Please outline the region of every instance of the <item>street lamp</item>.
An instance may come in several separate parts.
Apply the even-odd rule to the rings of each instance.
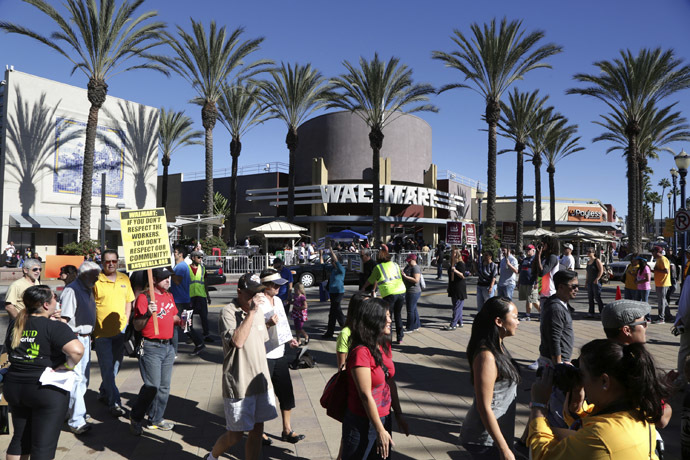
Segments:
[[[673,217],[675,220],[675,215],[677,211],[676,197],[677,195],[677,184],[678,172],[675,168],[671,168],[670,173],[671,173],[673,186],[672,188],[673,198]],[[678,254],[678,244],[677,233],[675,229],[675,222],[674,224],[674,251],[677,258]]]
[[[476,193],[476,197],[478,201],[478,232],[477,230],[478,236],[478,267],[482,266],[481,265],[482,237],[482,201],[485,196],[485,192],[477,188]]]
[[[690,156],[683,149],[674,159],[680,175],[681,204],[681,209],[685,210],[686,206],[686,199],[685,190],[687,170],[690,166]],[[686,259],[685,250],[687,245],[686,232],[684,231],[682,235],[682,245],[681,249],[682,253],[680,257],[682,262],[683,271],[687,260]]]

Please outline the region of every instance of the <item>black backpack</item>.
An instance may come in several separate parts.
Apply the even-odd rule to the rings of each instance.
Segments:
[[[307,352],[308,347],[304,346],[297,354],[295,358],[289,365],[290,368],[294,370],[300,369],[311,368],[315,368],[316,362],[312,356]]]

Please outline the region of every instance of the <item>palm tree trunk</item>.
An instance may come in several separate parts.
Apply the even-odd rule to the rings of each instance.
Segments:
[[[488,139],[487,183],[487,211],[486,228],[484,232],[485,240],[488,241],[493,238],[496,233],[496,175],[497,153],[497,126],[500,116],[500,105],[498,101],[488,101],[486,108],[486,117],[489,132]]]
[[[90,78],[87,88],[87,95],[88,99],[91,104],[87,121],[83,165],[82,181],[80,205],[80,228],[79,241],[83,242],[90,239],[91,219],[91,209],[93,185],[95,143],[96,139],[99,111],[105,101],[108,87],[104,81]]]
[[[237,215],[237,183],[238,161],[241,150],[241,144],[239,136],[231,140],[230,151],[232,159],[232,167],[229,197],[230,201],[229,224],[229,234],[230,244],[234,247],[237,243],[236,233]]]
[[[536,228],[542,228],[542,213],[541,190],[541,161],[540,159],[536,161],[533,160],[534,164],[535,186],[535,200],[536,222]]]
[[[288,222],[293,223],[295,215],[294,204],[295,182],[295,152],[298,145],[298,137],[296,127],[290,126],[286,138],[286,144],[289,150],[289,166],[288,189],[287,218]]]
[[[206,182],[205,187],[205,214],[212,217],[214,208],[213,175],[213,129],[215,125],[217,117],[217,110],[215,102],[207,101],[202,108],[202,124],[205,130],[205,178]],[[213,236],[213,225],[207,225],[206,230],[206,238]]]
[[[524,148],[524,144],[516,144],[517,159],[516,176],[516,217],[517,229],[516,252],[522,251],[523,245],[523,238],[524,224],[523,220],[524,194],[524,156],[523,152]]]
[[[556,232],[555,194],[555,183],[554,179],[555,173],[555,165],[549,165],[547,169],[549,176],[549,186],[550,208],[550,220],[551,224],[550,227],[551,231]]]
[[[372,149],[373,157],[373,164],[372,197],[373,205],[372,216],[373,238],[374,244],[377,245],[381,243],[380,224],[380,152],[384,136],[380,128],[372,128],[369,135],[370,145]]]
[[[639,253],[641,250],[641,237],[639,234],[639,212],[641,215],[641,207],[638,207],[639,197],[639,179],[638,166],[633,150],[633,144],[635,144],[634,136],[629,136],[629,142],[628,151],[626,156],[628,173],[628,214],[627,227],[629,251],[632,253]]]
[[[168,179],[168,170],[170,162],[170,157],[164,154],[161,162],[163,166],[162,188],[161,193],[161,204],[164,209],[167,205]]]

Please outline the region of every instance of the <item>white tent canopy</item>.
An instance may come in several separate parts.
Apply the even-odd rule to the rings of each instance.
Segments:
[[[224,225],[225,216],[221,215],[215,215],[196,214],[192,215],[184,215],[176,216],[174,223],[169,224],[169,226],[176,227],[181,227],[195,225],[197,229],[197,242],[200,238],[200,229],[202,225],[207,225],[220,226]]]
[[[269,263],[268,246],[268,239],[297,239],[301,237],[300,232],[308,231],[307,229],[287,222],[277,220],[251,229],[252,231],[260,233],[265,237],[265,248],[266,266],[268,267]],[[292,244],[294,247],[294,240]]]
[[[554,235],[554,232],[542,228],[538,228],[533,230],[523,232],[523,236],[538,237],[548,235]]]
[[[556,234],[559,239],[581,240],[600,241],[613,241],[614,239],[611,235],[601,232],[580,227],[576,227],[576,228],[564,231]]]

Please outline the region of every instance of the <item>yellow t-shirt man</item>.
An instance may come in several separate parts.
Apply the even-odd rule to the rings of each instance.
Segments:
[[[18,313],[25,309],[25,306],[23,300],[23,294],[29,287],[40,284],[37,279],[35,282],[28,280],[26,276],[21,276],[23,277],[13,282],[9,287],[5,299],[5,303],[14,305],[16,308]]]
[[[655,287],[667,287],[671,286],[670,273],[670,263],[668,259],[664,256],[659,254],[656,260],[655,266],[654,277]],[[658,269],[666,269],[666,273],[659,272],[655,271]]]
[[[94,287],[94,295],[96,303],[96,321],[93,332],[95,338],[112,337],[116,335],[122,331],[128,323],[129,319],[126,315],[125,307],[126,303],[135,301],[134,294],[128,277],[121,272],[117,272],[116,279],[113,283],[105,274],[101,273]]]

